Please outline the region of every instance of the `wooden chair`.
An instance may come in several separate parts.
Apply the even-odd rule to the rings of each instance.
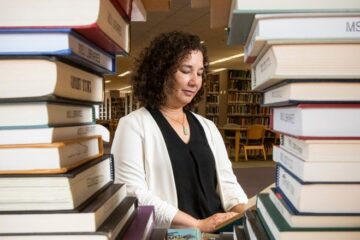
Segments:
[[[247,152],[249,150],[261,150],[263,154],[264,158],[265,161],[266,159],[266,153],[264,143],[265,131],[265,127],[262,125],[252,125],[247,128],[246,133],[245,141],[244,142],[240,142],[240,146],[239,151],[240,153],[242,148],[244,149],[245,160],[248,161],[248,157]]]

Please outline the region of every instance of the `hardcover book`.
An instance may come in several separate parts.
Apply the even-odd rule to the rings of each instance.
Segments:
[[[287,198],[298,212],[309,213],[347,214],[360,214],[360,208],[358,201],[360,198],[360,182],[334,182],[330,183],[316,182],[302,182],[302,181],[279,165],[277,165],[276,172],[276,186]]]
[[[0,175],[0,211],[19,211],[38,210],[69,210],[74,209],[87,200],[91,196],[107,184],[113,181],[113,161],[111,155],[105,155],[96,159],[90,161],[66,173],[60,174],[22,174]],[[11,216],[18,216],[16,212],[13,212]]]
[[[290,1],[272,0],[259,0],[255,1],[249,0],[233,0],[230,13],[228,26],[230,30],[228,37],[228,44],[244,44],[249,34],[254,18],[254,14],[283,13],[320,13],[343,12],[360,12],[360,7],[358,0],[345,0],[341,1],[333,0],[318,0],[314,2],[307,0],[294,0]]]
[[[246,235],[247,235],[249,240],[267,240],[269,239],[265,230],[259,218],[258,217],[257,212],[254,210],[247,210],[245,213],[245,220],[244,227]]]
[[[99,48],[94,44],[88,41],[75,32],[70,29],[35,29],[29,28],[27,29],[0,29],[0,54],[9,56],[16,55],[26,55],[35,56],[42,55],[55,56],[66,59],[72,62],[83,65],[99,74],[111,74],[115,72],[115,56]]]
[[[305,161],[299,158],[282,148],[281,147],[273,146],[273,160],[289,171],[295,176],[304,182],[360,182],[360,162],[334,161]]]
[[[155,217],[154,206],[147,205],[149,206],[141,205],[143,206],[138,206],[137,213],[122,237],[123,240],[134,240],[132,239],[141,240],[146,240],[150,237],[154,224]]]
[[[39,174],[60,173],[64,173],[93,159],[99,157],[103,154],[103,143],[100,136],[81,138],[47,144],[26,144],[4,145],[0,145],[0,174]]]
[[[330,42],[334,43],[355,42],[359,42],[360,37],[360,33],[357,29],[357,24],[360,20],[360,13],[340,12],[338,13],[313,13],[267,14],[256,14],[248,37],[245,44],[244,53],[244,62],[249,63],[253,63],[258,55],[268,42],[270,39],[272,44],[290,44],[313,43],[325,43]]]
[[[264,53],[260,55],[252,66],[252,89],[257,91],[265,89],[286,79],[335,79],[339,80],[360,79],[360,44],[336,44],[328,43],[326,44],[299,44],[277,45],[273,45],[263,51]]]
[[[288,204],[289,201],[285,198],[286,197],[274,188],[273,187],[269,193],[269,197],[272,203],[284,218],[288,224],[292,227],[323,228],[321,227],[334,228],[347,228],[351,229],[356,228],[360,228],[360,215],[348,214],[330,214],[326,213],[320,214],[309,214],[297,212],[293,209],[292,205]]]
[[[84,125],[65,127],[34,128],[22,129],[18,129],[0,130],[0,145],[21,144],[47,144],[64,141],[77,138],[97,136],[101,136],[103,141],[109,142],[110,138],[109,130],[105,127],[99,124],[91,124],[87,125]]]
[[[92,106],[60,103],[44,102],[26,102],[24,103],[4,103],[0,104],[0,126],[0,130],[7,129],[19,129],[34,128],[53,127],[70,126],[91,124],[95,123],[94,114],[94,110]]]
[[[263,101],[263,105],[270,106],[288,106],[303,103],[360,103],[360,80],[328,80],[310,79],[308,80],[285,80],[268,88],[264,92]]]
[[[202,235],[199,229],[193,228],[184,228],[174,229],[170,228],[167,232],[167,239],[170,240],[170,239],[173,240],[202,240]]]
[[[17,102],[30,101],[66,99],[69,100],[83,102],[87,104],[100,104],[103,100],[104,84],[101,76],[92,73],[81,69],[81,68],[70,65],[54,57],[42,57],[19,56],[10,58],[0,57],[0,82],[1,86],[0,93],[0,102]]]
[[[294,136],[299,138],[308,139],[358,139],[360,135],[360,125],[358,124],[360,121],[360,104],[300,104],[296,106],[274,108],[273,111],[272,128],[276,131]]]
[[[59,211],[30,212],[16,213],[0,213],[0,220],[1,224],[0,229],[0,238],[19,239],[39,239],[42,237],[48,239],[114,239],[134,214],[136,210],[137,202],[135,198],[130,197],[126,197],[126,190],[125,185],[116,184],[112,184],[90,201],[83,208],[78,211],[69,212]]]
[[[71,0],[54,1],[40,0],[30,1],[16,0],[9,2],[5,0],[1,0],[0,5],[2,6],[0,10],[0,28],[6,29],[15,28],[71,28],[103,49],[108,52],[119,54],[128,54],[130,49],[129,44],[129,24],[120,14],[113,5],[110,0],[78,0],[75,2]]]
[[[324,140],[314,140],[300,139],[296,138],[283,134],[282,134],[280,138],[280,144],[282,148],[300,158],[305,161],[310,162],[314,161],[319,162],[323,161],[330,162],[360,162],[360,140],[338,140],[334,139]]]
[[[353,229],[345,228],[300,228],[292,227],[289,225],[281,214],[272,203],[269,198],[268,194],[259,194],[257,202],[257,213],[267,233],[268,233],[269,239],[300,240],[341,239],[354,240],[360,238],[360,228],[351,228]]]

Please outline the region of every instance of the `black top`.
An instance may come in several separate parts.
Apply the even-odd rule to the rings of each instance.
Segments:
[[[184,143],[159,110],[148,109],[151,114],[157,123],[163,135],[171,161],[177,193],[179,209],[198,219],[204,219],[218,212],[224,212],[222,208],[220,198],[216,192],[217,180],[216,175],[215,160],[209,145],[203,128],[194,115],[187,111],[185,111],[190,128],[190,139],[188,143]]]

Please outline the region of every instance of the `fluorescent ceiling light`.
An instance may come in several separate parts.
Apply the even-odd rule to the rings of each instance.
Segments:
[[[128,71],[124,72],[118,75],[118,77],[123,77],[127,75],[131,74],[131,71]]]
[[[110,83],[112,81],[110,80],[105,80],[105,84]]]
[[[209,65],[211,65],[227,61],[237,58],[243,57],[244,55],[244,53],[239,53],[241,54],[238,54],[228,57],[216,60],[209,63]]]
[[[227,70],[227,68],[217,68],[219,69],[215,69],[210,72],[213,73],[214,73],[222,71]]]
[[[130,85],[119,89],[118,90],[120,91],[132,88],[132,86]]]

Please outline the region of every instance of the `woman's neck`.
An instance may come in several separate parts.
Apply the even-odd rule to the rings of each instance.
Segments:
[[[172,107],[164,105],[161,105],[159,109],[161,112],[171,116],[176,117],[182,116],[184,111],[182,107]]]

